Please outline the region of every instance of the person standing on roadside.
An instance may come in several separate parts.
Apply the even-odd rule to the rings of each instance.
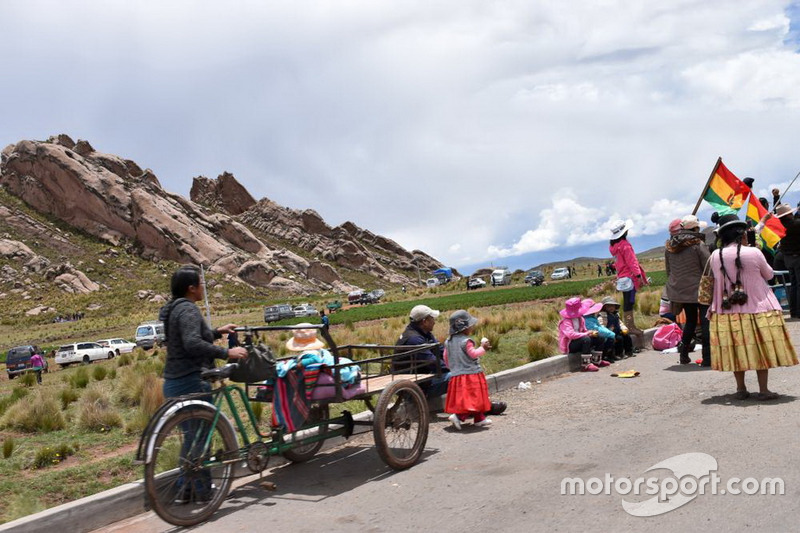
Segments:
[[[775,215],[786,229],[786,233],[779,243],[779,250],[785,266],[789,272],[791,284],[788,288],[788,297],[790,308],[790,318],[795,319],[800,319],[800,220],[793,216],[795,210],[786,204],[778,204]]]
[[[247,357],[247,350],[242,347],[223,348],[214,344],[215,340],[233,332],[237,325],[231,324],[212,330],[206,323],[196,303],[203,299],[203,287],[200,281],[200,270],[192,266],[184,266],[175,271],[171,280],[172,299],[160,309],[159,318],[164,324],[167,349],[167,356],[163,374],[164,380],[163,391],[166,399],[192,393],[210,392],[212,385],[200,378],[201,371],[214,367],[214,359],[238,359]]]
[[[609,251],[615,259],[615,267],[617,278],[616,289],[623,293],[623,315],[624,321],[628,328],[636,349],[641,350],[644,346],[644,332],[636,326],[634,320],[634,309],[636,292],[647,283],[646,273],[640,265],[631,244],[627,241],[627,234],[631,227],[630,223],[622,220],[618,220],[611,224],[611,235]]]
[[[701,321],[702,357],[702,366],[711,367],[710,354],[709,334],[707,314],[708,306],[698,303],[698,289],[704,269],[709,259],[710,252],[705,242],[705,236],[700,232],[701,224],[694,215],[687,215],[680,221],[680,229],[665,243],[665,264],[667,276],[665,291],[672,307],[671,311],[676,317],[683,309],[686,319],[682,339],[679,345],[679,364],[688,364],[692,361],[688,354],[693,346],[693,340],[699,316]]]
[[[733,372],[737,387],[735,398],[742,400],[750,396],[745,383],[745,370],[756,370],[759,389],[756,399],[763,401],[777,399],[779,395],[768,389],[768,370],[775,367],[798,365],[798,360],[785,324],[781,307],[770,287],[765,283],[775,275],[758,249],[746,246],[746,236],[747,224],[732,214],[720,216],[718,233],[722,246],[711,254],[711,271],[714,278],[714,284],[710,315],[711,361],[713,370]]]

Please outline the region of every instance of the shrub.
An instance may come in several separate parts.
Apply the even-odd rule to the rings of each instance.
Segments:
[[[105,431],[113,427],[122,427],[122,420],[118,412],[112,408],[110,400],[107,394],[97,388],[88,389],[79,402],[78,426],[83,429],[91,431]]]
[[[19,384],[27,387],[33,387],[37,382],[36,376],[35,372],[30,371],[23,373],[19,378]]]
[[[70,378],[70,383],[73,388],[86,388],[89,382],[89,376],[87,367],[81,365],[76,371]]]
[[[93,369],[92,376],[95,381],[102,381],[106,378],[108,371],[105,365],[96,365]]]
[[[7,408],[13,404],[19,399],[26,396],[30,390],[24,387],[23,387],[15,387],[10,395],[0,398],[0,416],[7,410]]]
[[[22,517],[32,515],[47,508],[40,500],[30,493],[20,492],[10,495],[7,501],[7,506],[5,512],[2,516],[2,520],[9,521]]]
[[[163,381],[154,374],[145,374],[143,379],[142,386],[141,402],[140,405],[143,412],[149,416],[155,413],[158,408],[164,403],[163,386]]]
[[[640,313],[647,315],[658,314],[660,303],[661,291],[655,290],[657,291],[648,291],[637,294],[637,305]]]
[[[148,415],[142,408],[138,408],[131,418],[126,421],[124,428],[125,434],[132,435],[141,434],[144,430],[152,415]]]
[[[112,380],[116,378],[116,369],[117,368],[113,367],[108,371],[108,375],[107,376],[109,380]]]
[[[13,437],[9,437],[4,440],[3,445],[3,455],[4,459],[8,459],[12,454],[16,443]]]
[[[74,402],[79,398],[80,394],[76,389],[72,388],[65,388],[60,391],[60,397],[62,409],[66,410],[69,405]]]
[[[64,460],[75,452],[69,445],[62,444],[56,447],[46,446],[38,450],[33,461],[32,468],[37,469],[57,464]]]
[[[531,337],[528,341],[527,346],[530,363],[531,362],[546,358],[558,353],[558,348],[557,339],[551,332],[545,332]]]
[[[128,366],[132,364],[132,359],[131,355],[126,353],[127,354],[123,354],[118,358],[117,359],[117,366],[120,367]]]
[[[143,350],[136,355],[136,360],[139,361],[144,361],[148,359],[149,359],[148,353]],[[158,348],[153,348],[153,356],[158,356],[158,352],[159,354]]]
[[[67,425],[59,402],[53,393],[39,391],[30,401],[14,403],[7,411],[0,422],[0,427],[19,430],[27,432],[34,432],[38,431],[47,432],[62,429]]]

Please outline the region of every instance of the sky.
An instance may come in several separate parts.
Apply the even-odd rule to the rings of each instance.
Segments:
[[[232,172],[257,200],[264,197],[291,208],[316,210],[331,226],[350,221],[465,271],[492,264],[524,269],[544,262],[581,256],[608,257],[609,226],[616,219],[632,220],[630,239],[637,251],[664,244],[669,221],[691,212],[719,156],[737,177],[755,177],[754,192],[765,197],[773,186],[784,190],[800,170],[796,133],[800,119],[800,5],[777,0],[548,1],[225,1],[1,0],[0,9],[1,82],[0,145],[62,133],[89,141],[98,151],[120,155],[154,171],[165,189],[188,197],[193,177]],[[785,196],[792,204],[800,200],[800,179]],[[703,205],[698,215],[708,220],[710,207]]]

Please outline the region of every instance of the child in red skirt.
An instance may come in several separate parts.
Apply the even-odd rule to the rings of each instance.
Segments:
[[[451,314],[449,336],[445,342],[444,357],[451,374],[446,399],[445,412],[452,413],[449,419],[456,429],[460,430],[463,422],[469,417],[473,417],[475,426],[480,427],[490,426],[491,422],[484,414],[491,408],[486,379],[478,360],[491,346],[487,339],[483,339],[479,348],[470,337],[478,320],[464,310],[459,310]]]

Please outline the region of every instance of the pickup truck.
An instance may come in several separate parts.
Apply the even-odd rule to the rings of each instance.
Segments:
[[[331,312],[332,312],[340,310],[342,308],[342,304],[339,300],[335,300],[335,301],[327,303],[326,307],[330,313]]]

